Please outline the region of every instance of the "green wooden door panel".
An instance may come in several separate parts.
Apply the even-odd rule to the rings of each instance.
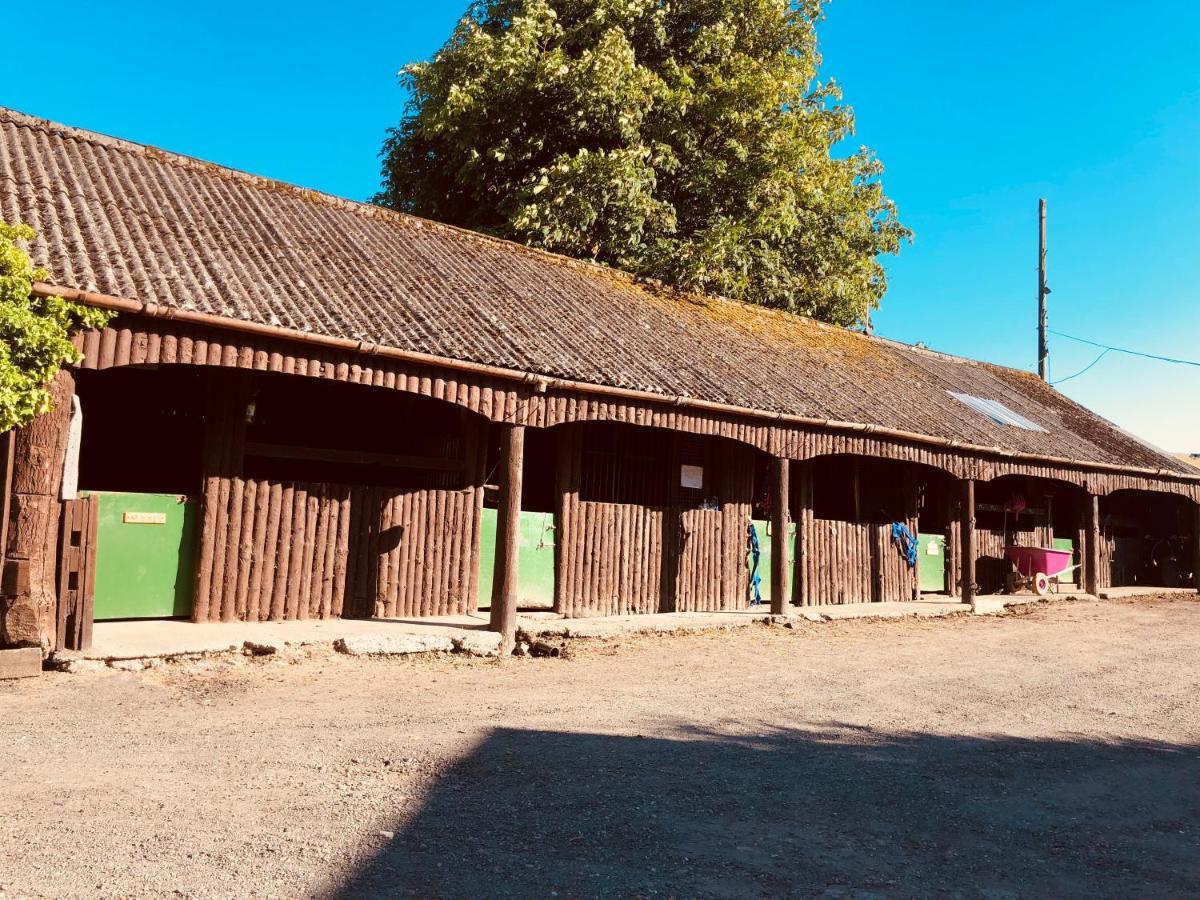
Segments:
[[[554,604],[555,569],[554,554],[554,515],[550,513],[522,511],[519,517],[517,592],[519,608],[552,609]],[[482,513],[478,607],[490,609],[496,547],[497,510],[485,508]]]
[[[94,619],[187,617],[192,611],[197,530],[197,502],[179,495],[103,492],[90,492],[99,498],[94,606]]]
[[[1054,549],[1075,552],[1075,541],[1069,538],[1052,538],[1052,547]],[[1059,577],[1060,584],[1077,584],[1079,570],[1076,569]],[[1073,564],[1078,561],[1073,556],[1072,561]]]
[[[493,583],[496,547],[497,509],[483,508],[480,526],[481,533],[480,542],[478,589],[477,605],[479,609],[490,609]]]
[[[919,588],[922,593],[942,593],[947,591],[946,578],[946,540],[943,534],[918,534],[917,562]]]
[[[757,535],[760,551],[760,556],[758,572],[761,578],[760,587],[760,593],[764,603],[769,603],[771,595],[772,547],[771,539],[768,533],[768,522],[764,520],[754,520],[753,524]],[[796,552],[796,523],[789,523],[790,545],[790,562],[795,560]],[[753,562],[749,554],[749,546],[747,542],[747,565],[753,574]],[[752,601],[753,595],[752,588],[750,597]],[[792,602],[790,596],[786,602]]]

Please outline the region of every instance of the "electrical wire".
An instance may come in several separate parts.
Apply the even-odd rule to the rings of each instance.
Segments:
[[[1046,329],[1051,333],[1057,336],[1105,350],[1149,359],[1171,363],[1200,367],[1200,361],[1180,359],[1121,348],[1081,338],[1051,329]]]
[[[1049,382],[1054,386],[1067,382],[1084,374],[1098,363],[1105,356],[1111,351],[1111,348],[1105,348],[1090,364],[1083,369],[1069,376]]]

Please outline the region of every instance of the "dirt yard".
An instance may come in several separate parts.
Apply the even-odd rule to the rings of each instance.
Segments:
[[[573,645],[567,659],[361,659],[328,654],[200,663],[136,673],[56,675],[0,685],[0,897],[142,896],[763,897],[1200,895],[1200,601],[1164,598],[1155,601],[1057,604],[1006,617],[825,624]]]

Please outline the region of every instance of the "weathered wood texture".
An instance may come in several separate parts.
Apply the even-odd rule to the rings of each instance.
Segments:
[[[202,546],[209,542],[216,551],[198,558],[197,587],[193,617],[194,621],[261,621],[340,617],[346,597],[346,561],[349,555],[348,529],[339,524],[350,517],[350,489],[343,485],[284,483],[264,480],[221,479],[215,495],[205,495],[205,507],[224,498],[225,507],[215,517],[226,524],[223,532],[202,537]]]
[[[532,386],[505,379],[493,379],[453,370],[409,364],[364,353],[337,352],[289,341],[261,338],[252,335],[143,316],[120,315],[106,329],[78,334],[73,341],[84,355],[80,367],[100,370],[123,365],[199,365],[304,376],[404,391],[454,403],[494,421],[523,422],[530,416],[524,398],[532,393]]]
[[[667,554],[664,562],[675,582],[673,612],[708,611],[744,608],[748,602],[748,573],[746,557],[746,524],[749,520],[749,503],[725,502],[720,510],[704,509],[671,510],[664,523],[668,529],[674,528],[676,536],[675,554]],[[663,605],[670,606],[670,598],[664,598]]]
[[[771,460],[771,523],[772,527],[771,590],[770,604],[772,615],[784,615],[791,600],[789,585],[791,548],[789,539],[790,509],[790,460],[785,457],[778,457]]]
[[[477,572],[481,517],[479,513],[482,490],[478,488],[459,490],[397,490],[380,488],[354,488],[350,532],[350,583],[353,599],[344,615],[358,617],[406,617],[473,613],[477,607]]]
[[[585,432],[579,427],[558,430],[556,579],[554,608],[568,617],[743,608],[748,602],[749,579],[746,558],[746,534],[753,483],[753,456],[747,449],[723,442],[711,448],[713,471],[721,474],[707,495],[719,497],[718,508],[704,508],[685,501],[676,488],[679,479],[678,456],[673,456],[661,476],[672,480],[665,505],[582,499]],[[619,467],[606,472],[614,496],[620,496],[622,472]],[[631,432],[630,440],[639,440],[638,432]]]
[[[205,498],[205,528],[224,529],[201,538],[201,547],[212,545],[214,552],[199,556],[194,621],[250,621],[345,617],[397,617],[466,614],[474,611],[479,535],[479,505],[482,488],[413,490],[221,477]],[[224,505],[208,516],[209,503]]]
[[[947,573],[946,581],[949,594],[956,597],[961,596],[961,569],[962,551],[961,528],[961,492],[952,490],[946,494],[945,519],[947,523],[944,533],[946,538],[945,548]]]
[[[584,421],[612,421],[728,438],[773,454],[804,460],[831,454],[852,454],[914,462],[937,467],[959,478],[986,481],[1006,475],[1019,474],[1060,480],[1102,495],[1121,489],[1162,490],[1200,501],[1200,483],[1183,478],[1127,473],[1072,464],[1046,463],[882,437],[871,434],[767,422],[760,418],[683,408],[665,400],[616,399],[553,387],[539,393],[532,384],[398,362],[362,353],[324,351],[304,344],[185,324],[166,317],[121,315],[106,329],[76,335],[75,342],[84,355],[81,367],[99,369],[122,365],[161,364],[204,365],[298,374],[407,391],[453,402],[495,421],[518,422],[537,428]]]
[[[959,595],[963,603],[973,602],[976,595],[977,581],[976,568],[977,552],[975,510],[975,481],[967,480],[961,484],[959,510],[959,564],[958,568],[960,590]]]
[[[14,593],[0,597],[0,646],[37,645],[47,652],[55,643],[57,628],[57,551],[60,527],[60,492],[74,389],[74,379],[70,370],[61,370],[49,385],[53,409],[16,433],[4,578]]]
[[[1085,498],[1085,539],[1083,545],[1083,580],[1084,590],[1088,593],[1095,594],[1099,590],[1101,578],[1100,573],[1101,562],[1099,497],[1092,495]]]
[[[797,600],[803,606],[833,605],[850,603],[907,601],[912,599],[916,576],[891,538],[890,524],[862,523],[815,519],[811,527],[811,546],[809,553],[812,564],[804,579],[805,591]],[[910,529],[915,528],[915,522],[909,522]]]
[[[63,502],[59,549],[60,556],[56,631],[54,649],[59,650],[86,650],[91,648],[94,610],[96,545],[99,506],[98,497],[92,496]]]
[[[802,462],[796,465],[795,509],[796,531],[795,557],[793,561],[794,572],[791,602],[795,605],[806,605],[806,600],[817,577],[815,566],[816,560],[813,554],[814,515],[813,476],[812,462]]]

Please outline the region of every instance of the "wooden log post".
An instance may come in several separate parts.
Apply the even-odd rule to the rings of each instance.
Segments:
[[[789,599],[788,581],[789,577],[788,553],[789,549],[788,533],[789,515],[789,475],[790,459],[779,456],[772,461],[772,507],[771,512],[772,534],[771,587],[771,615],[786,615]]]
[[[1098,592],[1100,581],[1100,569],[1099,496],[1089,493],[1085,499],[1085,529],[1083,569],[1083,590],[1094,597]]]
[[[796,605],[803,606],[809,605],[812,540],[813,502],[812,463],[805,461],[798,464],[798,513],[796,535],[796,549],[794,562],[793,601]]]
[[[38,646],[45,654],[55,643],[57,626],[57,546],[60,527],[60,494],[74,391],[74,375],[61,369],[49,385],[52,409],[16,433],[2,595],[0,599],[0,646]]]
[[[517,609],[517,591],[519,524],[521,505],[524,447],[524,425],[503,425],[499,474],[499,489],[495,562],[490,615],[490,630],[501,633],[501,656],[511,652],[515,636]]]
[[[961,580],[961,602],[974,604],[976,596],[976,549],[975,526],[975,480],[968,479],[963,481],[960,506],[960,561],[959,568]]]

